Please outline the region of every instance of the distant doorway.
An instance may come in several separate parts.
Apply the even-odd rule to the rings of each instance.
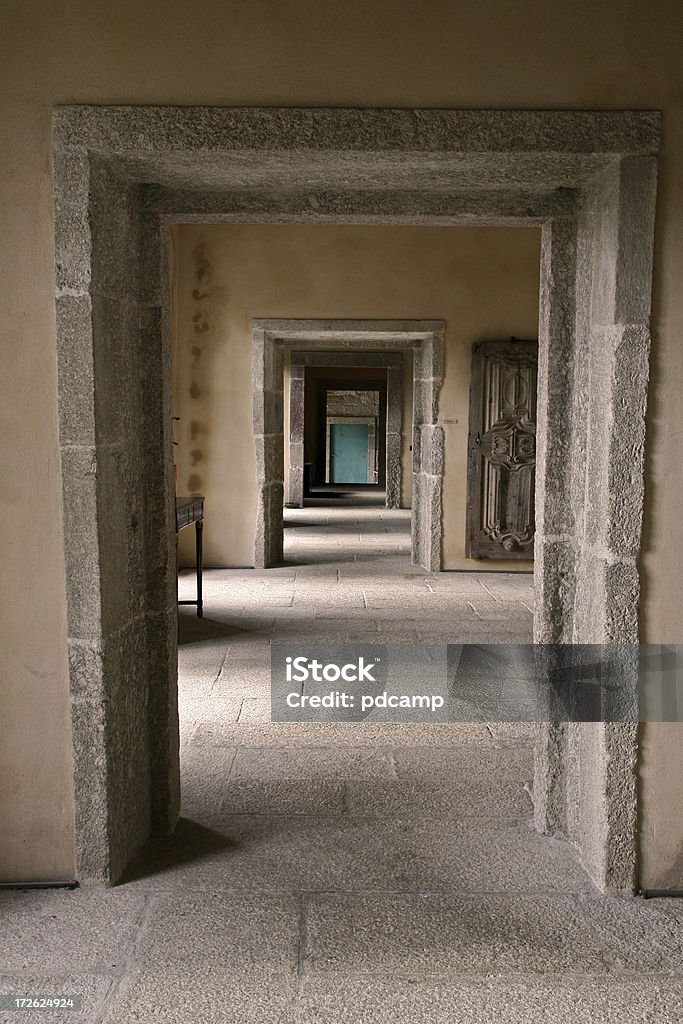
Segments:
[[[404,389],[409,386],[402,369],[412,361],[413,351],[365,351],[355,348],[351,351],[311,350],[290,352],[285,403],[289,410],[285,425],[289,435],[285,445],[286,471],[286,502],[289,507],[303,507],[310,502],[316,491],[334,482],[330,474],[330,428],[333,423],[364,424],[368,426],[368,460],[366,477],[357,483],[361,487],[381,487],[386,508],[398,508],[407,497],[402,460],[406,440],[403,435],[403,419]]]
[[[303,416],[305,371],[308,366],[363,367],[371,366],[387,368],[386,505],[390,508],[401,507],[402,450],[402,367],[404,358],[412,365],[412,410],[408,457],[412,463],[411,486],[411,555],[413,563],[431,571],[440,571],[442,554],[442,493],[444,458],[444,429],[438,418],[438,398],[443,379],[443,321],[323,320],[253,320],[254,437],[259,495],[255,530],[254,567],[267,568],[283,562],[283,505],[303,506],[304,457]],[[285,370],[289,361],[289,416],[286,410]],[[284,467],[285,437],[288,429],[288,472]],[[284,482],[288,481],[287,499]]]

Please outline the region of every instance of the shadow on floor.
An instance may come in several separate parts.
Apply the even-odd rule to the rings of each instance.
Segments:
[[[227,637],[237,637],[243,634],[245,630],[227,623],[212,620],[205,617],[199,619],[194,611],[185,613],[179,609],[178,619],[179,625],[178,646],[186,644],[195,643],[206,640],[212,640]]]
[[[386,502],[386,490],[378,485],[356,485],[349,487],[342,485],[320,485],[311,488],[310,492],[304,498],[304,507],[359,506],[385,507]]]
[[[133,860],[118,884],[134,882],[202,859],[215,853],[237,848],[239,843],[200,824],[185,818],[180,818],[172,835],[154,840]]]

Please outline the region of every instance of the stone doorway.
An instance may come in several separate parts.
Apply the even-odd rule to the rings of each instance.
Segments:
[[[303,414],[303,368],[307,366],[333,365],[341,367],[356,365],[387,367],[388,373],[387,454],[387,507],[396,507],[400,496],[401,416],[401,370],[403,354],[412,356],[413,376],[412,470],[413,474],[411,537],[413,562],[435,572],[441,568],[441,483],[443,472],[443,430],[438,421],[438,397],[443,375],[443,323],[439,321],[317,321],[259,320],[253,323],[254,434],[256,446],[259,495],[255,549],[255,567],[264,568],[282,561],[282,510],[284,502],[284,441],[283,400],[284,351],[292,350],[292,403],[298,406],[293,418],[302,424],[290,441],[290,473],[303,484]]]
[[[350,373],[364,369],[368,374],[381,375],[379,395],[383,413],[379,417],[378,427],[382,436],[377,439],[378,461],[378,481],[385,487],[385,507],[398,508],[401,504],[402,467],[401,462],[402,406],[402,375],[404,356],[402,352],[377,352],[358,347],[353,351],[318,351],[292,352],[290,356],[289,379],[289,462],[287,496],[289,503],[303,508],[305,485],[306,370],[317,369],[330,370],[335,367],[343,386],[354,388],[358,380],[344,380]],[[326,466],[325,479],[329,475]],[[320,474],[311,474],[317,478]]]
[[[112,882],[150,835],[173,827],[178,807],[175,578],[173,563],[168,226],[181,221],[542,225],[535,593],[535,641],[542,643],[637,643],[650,302],[659,118],[654,112],[256,109],[73,106],[54,114],[56,309],[78,872],[80,881]],[[541,729],[537,742],[536,819],[539,828],[575,842],[592,877],[605,889],[630,892],[635,884],[637,734],[631,726],[579,725]],[[263,422],[273,415],[280,395],[263,390]],[[274,358],[266,344],[257,358]],[[275,486],[263,498],[275,502]]]

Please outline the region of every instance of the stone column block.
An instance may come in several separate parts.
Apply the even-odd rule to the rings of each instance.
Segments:
[[[606,722],[603,727],[603,747],[606,766],[605,774],[604,813],[607,840],[604,861],[604,874],[600,881],[600,886],[604,891],[632,895],[637,887],[637,808],[637,758],[639,726],[638,722]]]
[[[538,723],[535,746],[534,769],[534,825],[541,834],[558,837],[567,836],[566,803],[566,758],[567,752],[566,723]]]
[[[413,412],[414,422],[421,425],[432,424],[436,422],[438,417],[438,397],[440,381],[431,379],[415,380],[413,387]]]
[[[277,482],[283,487],[284,473],[284,437],[283,432],[260,435],[255,437],[256,464],[256,475],[257,483],[262,485]]]
[[[148,717],[150,724],[150,825],[152,834],[163,835],[170,833],[175,826],[180,812],[179,735],[177,679],[177,609],[174,601],[174,606],[161,615],[150,615],[147,620],[147,634],[149,694]]]
[[[414,424],[412,435],[412,461],[413,473],[420,473],[422,466],[422,456],[421,441],[422,443],[421,427]]]
[[[163,278],[165,273],[171,270],[165,265],[169,257],[166,247],[171,245],[167,230],[163,225],[156,209],[155,193],[149,195],[149,186],[141,186],[138,191],[140,264],[137,285],[137,298],[140,306],[162,307],[166,300],[167,285]]]
[[[287,495],[287,502],[292,505],[302,508],[304,503],[304,483],[303,470],[290,465]]]
[[[576,269],[576,222],[568,219],[559,219],[543,225],[542,238],[537,407],[536,508],[537,531],[541,536],[571,534],[574,525],[571,504],[568,500],[570,485],[573,399],[571,373],[575,346],[573,294]]]
[[[107,768],[107,746],[108,732],[104,705],[100,696],[101,682],[95,685],[98,693],[72,701],[73,778],[76,795],[75,808],[76,863],[79,883],[83,884],[94,883],[109,883],[112,879],[110,818],[109,807],[111,798]],[[100,665],[98,673],[103,672]]]
[[[636,557],[640,549],[644,498],[645,422],[649,367],[650,333],[645,326],[629,326],[614,329],[611,392],[612,426],[608,459],[606,547],[616,557]]]
[[[638,638],[639,628],[638,614],[640,593],[640,578],[635,561],[607,563],[604,572],[605,598],[606,613],[605,618],[605,637],[607,642],[634,645],[634,638]]]
[[[282,389],[278,390],[261,391],[255,387],[253,402],[253,421],[255,434],[262,434],[282,432],[283,426],[283,394]]]
[[[386,444],[387,448],[386,467],[386,508],[399,508],[401,499],[401,480],[402,476],[401,465],[401,435],[397,433],[387,433]]]
[[[98,502],[97,497],[97,452],[94,447],[68,448],[62,449],[62,467],[65,483],[64,506],[64,539],[68,594],[67,616],[69,637],[79,639],[97,639],[102,637],[101,578]]]
[[[283,546],[282,530],[283,526],[283,509],[284,491],[283,484],[280,482],[261,485],[258,497],[254,562],[256,568],[265,568],[276,564],[282,560]]]
[[[139,310],[137,305],[123,299],[98,293],[92,297],[92,317],[94,341],[94,353],[96,434],[98,443],[136,443],[139,430],[139,418],[143,415],[145,390],[154,388],[159,378],[144,376],[139,372],[139,361],[146,363],[147,352],[140,353],[140,344],[149,340],[142,336],[139,327]]]
[[[93,294],[98,293],[126,301],[137,301],[139,282],[136,275],[136,265],[139,257],[140,234],[139,230],[138,189],[121,180],[111,169],[107,162],[99,158],[92,158],[90,176],[89,219],[91,234],[91,255],[92,267],[90,289]]]
[[[575,565],[575,582],[574,613],[572,628],[572,642],[579,644],[602,644],[608,639],[606,629],[606,592],[605,573],[606,563],[604,558],[599,556],[589,545],[584,543],[579,550]]]
[[[304,492],[304,439],[305,417],[305,367],[300,364],[292,363],[290,370],[289,432],[289,475],[287,492],[288,502],[303,508]]]
[[[574,547],[569,539],[546,538],[537,533],[535,540],[535,580],[536,584],[534,630],[535,643],[547,644],[571,642],[576,585],[575,581],[576,557]]]
[[[92,270],[92,243],[89,216],[90,194],[90,162],[85,148],[59,147],[54,150],[55,204],[55,264],[57,293],[83,294],[89,292]]]
[[[139,501],[138,467],[134,453],[121,446],[100,446],[97,451],[97,488],[99,531],[99,546],[102,634],[106,638],[124,628],[131,619],[144,614],[144,548],[143,511]]]
[[[420,433],[421,437],[420,445],[421,457],[421,465],[424,472],[434,476],[442,476],[444,465],[444,432],[442,427],[437,425],[422,426]]]
[[[619,163],[619,178],[618,243],[616,270],[614,321],[619,324],[629,324],[650,325],[657,179],[657,157],[650,155],[623,157]]]
[[[394,367],[390,366],[387,371],[387,432],[400,434],[402,427],[402,372],[400,366]]]
[[[56,323],[58,354],[58,370],[60,441],[62,445],[92,446],[96,443],[92,305],[90,295],[63,295],[56,297]]]

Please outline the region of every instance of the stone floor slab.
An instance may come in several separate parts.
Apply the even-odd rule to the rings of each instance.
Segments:
[[[365,979],[361,981],[345,979],[305,980],[297,1007],[296,1024],[360,1024],[504,1024],[537,1024],[546,1020],[550,1024],[677,1024],[683,1018],[683,982],[660,978],[616,979],[577,978],[566,980],[556,975],[546,979],[516,978],[425,984],[417,977],[406,981]]]
[[[254,698],[260,704],[259,721],[246,720],[235,723],[204,721],[196,728],[196,742],[214,745],[236,746],[243,745],[258,747],[271,746],[282,747],[383,747],[409,749],[416,747],[452,748],[467,747],[495,747],[507,742],[504,738],[498,739],[486,724],[474,723],[394,723],[390,722],[324,723],[271,723],[270,718],[270,696],[266,698]]]
[[[242,1024],[295,1024],[295,997],[296,987],[294,981],[280,977],[236,978],[232,972],[219,967],[209,972],[198,972],[180,965],[171,972],[135,971],[113,1000],[101,1024]]]
[[[203,747],[195,743],[192,737],[181,751],[181,793],[183,814],[191,818],[200,815],[213,814],[223,804],[236,754],[236,747],[218,746]]]
[[[171,895],[159,895],[151,898],[143,929],[136,945],[135,962],[137,968],[165,974],[169,980],[177,970],[196,973],[198,979],[215,972],[229,972],[234,977],[266,978],[271,975],[293,978],[298,968],[300,906],[296,898],[286,896],[227,894],[208,890],[204,892],[175,892]]]
[[[458,822],[400,819],[393,822],[340,815],[321,816],[271,815],[229,815],[209,811],[195,821],[183,821],[175,836],[156,844],[136,867],[134,889],[197,888],[244,891],[318,892],[322,891],[550,893],[593,892],[593,886],[568,845],[542,837],[526,827],[476,821]]]
[[[528,826],[480,823],[474,818],[460,822],[415,821],[409,824],[404,818],[405,837],[402,872],[406,884],[401,888],[419,891],[531,892],[550,893],[593,891],[593,885],[581,866],[576,852],[567,844],[541,836]]]
[[[437,748],[433,749],[397,749],[394,755],[397,778],[408,780],[449,779],[455,787],[470,782],[477,782],[492,788],[505,781],[513,781],[523,784],[533,777],[534,760],[532,751],[525,748],[518,748],[483,750]]]
[[[8,891],[0,893],[0,928],[1,972],[43,973],[57,975],[85,971],[111,973],[121,969],[132,946],[145,910],[145,902],[141,895],[128,892],[81,889],[73,890],[54,890]]]
[[[334,815],[347,813],[347,788],[345,783],[329,780],[306,780],[260,779],[254,780],[242,778],[228,784],[225,788],[219,810],[223,814]]]
[[[629,942],[628,935],[598,928],[598,915],[605,901],[578,900],[574,897],[501,895],[441,896],[419,894],[383,896],[346,894],[313,896],[308,901],[304,968],[311,973],[361,977],[372,976],[421,977],[480,975],[498,977],[508,974],[543,974],[599,976],[625,972],[681,970],[680,959],[666,943],[658,944],[644,963],[640,946]]]
[[[392,753],[368,748],[327,748],[309,747],[305,749],[285,747],[259,749],[241,747],[238,751],[232,770],[232,777],[236,782],[241,779],[314,780],[330,779],[343,780],[396,778],[396,773]]]
[[[629,969],[644,972],[656,972],[663,969],[683,973],[683,918],[670,918],[657,901],[626,897],[591,897],[581,897],[580,903],[583,913],[593,922],[595,927],[611,941],[617,943],[624,952],[624,962]]]
[[[490,783],[469,779],[458,782],[444,782],[437,778],[431,782],[389,781],[377,781],[370,783],[354,782],[347,784],[349,814],[384,819],[408,818],[464,821],[470,819],[497,820],[512,823],[529,822],[533,813],[533,805],[528,792],[522,784],[502,780],[492,789]]]
[[[175,836],[155,844],[135,867],[127,887],[133,891],[194,890],[265,892],[350,891],[361,889],[389,891],[414,885],[413,878],[406,878],[401,865],[403,854],[395,841],[402,828],[372,821],[357,820],[343,815],[328,816],[264,815],[222,815],[217,813],[200,821],[181,820]]]

